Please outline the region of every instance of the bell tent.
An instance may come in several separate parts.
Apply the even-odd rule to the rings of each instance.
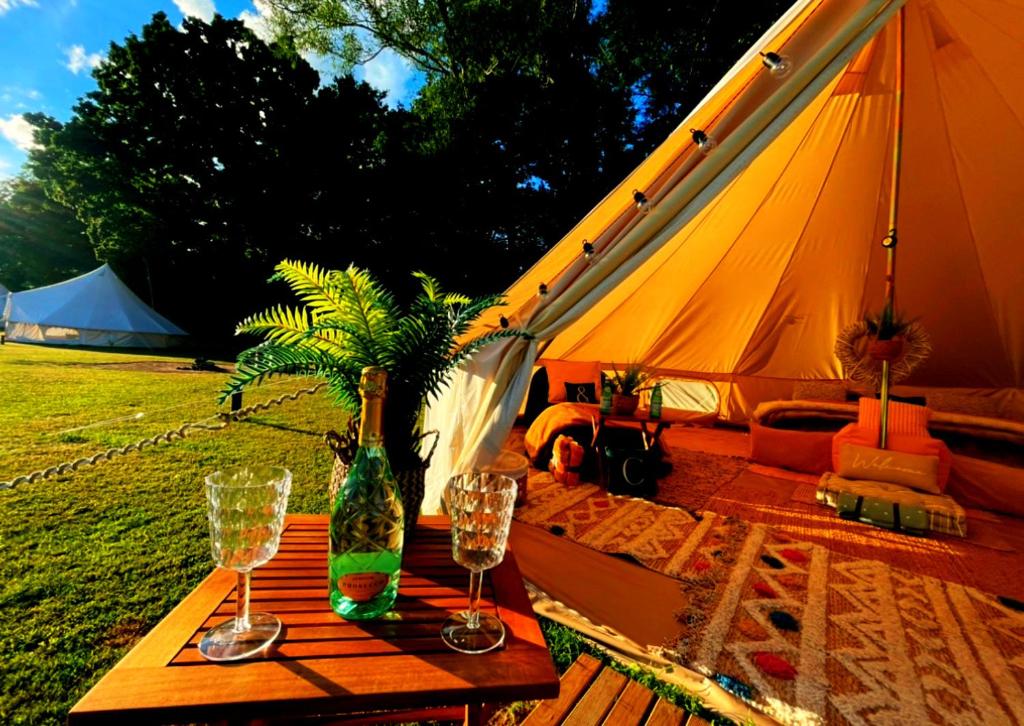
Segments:
[[[60,345],[80,345],[104,347],[131,347],[162,348],[180,344],[187,333],[149,307],[122,282],[107,264],[95,270],[64,282],[9,295],[6,310],[7,337],[8,341]]]
[[[883,306],[886,254],[881,242],[893,230],[897,241],[896,308],[925,327],[934,351],[905,383],[914,387],[944,387],[1020,402],[1024,376],[1024,107],[1024,1],[1004,0],[800,0],[755,44],[667,139],[507,291],[506,318],[531,335],[494,345],[460,374],[428,416],[446,436],[430,473],[427,502],[436,506],[445,473],[483,464],[497,453],[523,400],[533,367],[546,360],[642,362],[667,379],[702,379],[718,388],[722,418],[745,421],[758,402],[791,397],[794,380],[842,380],[844,372],[833,350],[841,329]]]
[[[9,290],[0,282],[0,325],[6,324],[6,305],[9,294]]]

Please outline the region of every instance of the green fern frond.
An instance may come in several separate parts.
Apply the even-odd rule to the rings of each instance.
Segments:
[[[270,280],[282,280],[288,284],[299,299],[305,303],[315,317],[338,310],[341,305],[341,297],[332,279],[332,272],[323,270],[315,264],[288,260],[284,260],[276,266],[274,275]]]
[[[429,301],[436,301],[442,296],[443,292],[439,283],[436,279],[421,271],[412,272],[412,276],[421,282],[423,293]]]
[[[424,402],[440,394],[458,365],[489,343],[523,334],[516,330],[500,330],[458,345],[485,310],[505,303],[502,295],[475,297],[444,291],[438,281],[423,272],[413,273],[423,289],[407,307],[401,310],[394,297],[370,272],[351,265],[347,270],[325,271],[315,265],[286,260],[277,266],[274,278],[285,281],[306,306],[297,308],[279,306],[242,320],[236,332],[260,335],[265,341],[239,355],[236,374],[229,380],[221,394],[222,399],[271,377],[283,375],[316,376],[327,380],[330,397],[354,416],[359,416],[360,400],[358,389],[361,370],[368,365],[383,366],[389,375],[389,414],[384,418],[389,451],[408,463],[418,450],[418,419]]]
[[[300,348],[268,342],[246,351],[239,357],[235,373],[221,392],[219,400],[222,403],[233,394],[260,383],[269,378],[282,375],[297,376],[317,376],[331,379],[336,372],[336,367],[331,357],[323,352],[309,348]]]

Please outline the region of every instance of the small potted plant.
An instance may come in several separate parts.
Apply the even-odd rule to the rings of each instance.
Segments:
[[[235,333],[261,335],[266,341],[239,354],[236,373],[221,393],[222,400],[273,375],[300,375],[324,378],[336,403],[347,413],[348,424],[341,433],[329,432],[326,439],[336,455],[330,497],[343,481],[356,452],[360,407],[359,380],[364,366],[380,366],[388,372],[388,392],[384,416],[384,439],[392,469],[398,481],[407,512],[418,512],[424,495],[424,476],[432,451],[423,446],[425,434],[421,429],[422,413],[428,399],[442,391],[456,367],[490,342],[523,334],[516,329],[504,329],[462,342],[475,321],[488,309],[504,304],[501,294],[475,298],[442,290],[437,281],[422,272],[412,273],[421,282],[421,292],[405,307],[369,272],[351,265],[347,270],[324,270],[313,264],[283,260],[271,280],[284,280],[305,306],[292,308],[278,306],[241,321]],[[407,533],[415,525],[416,517],[407,517]]]
[[[644,370],[643,365],[639,363],[628,363],[621,372],[613,365],[613,373],[611,384],[613,389],[612,402],[612,409],[615,414],[624,416],[631,415],[635,412],[639,404],[639,394],[645,389],[644,384],[651,378]]]
[[[868,315],[864,320],[869,335],[869,339],[867,351],[871,358],[877,361],[887,361],[891,362],[897,360],[903,352],[904,342],[904,334],[911,323],[894,311],[891,305],[887,305],[880,313]]]

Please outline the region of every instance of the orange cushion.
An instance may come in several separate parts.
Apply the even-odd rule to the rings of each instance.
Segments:
[[[1019,517],[1024,517],[1024,469],[1007,466],[1001,464],[964,456],[955,455],[953,465],[953,469],[946,492],[962,505],[1010,514]]]
[[[932,494],[941,494],[937,479],[939,461],[937,456],[922,456],[889,449],[885,450],[849,444],[844,444],[840,451],[840,465],[837,472],[843,478],[896,484]]]
[[[566,402],[565,383],[581,383],[594,382],[595,390],[600,396],[601,386],[601,362],[551,361],[545,361],[544,366],[547,372],[548,380],[548,403]]]
[[[888,450],[926,456],[938,456],[939,462],[937,482],[940,490],[945,490],[952,464],[952,455],[944,442],[929,436],[923,436],[890,433],[887,443]],[[849,424],[835,434],[832,443],[832,458],[833,470],[838,472],[840,467],[840,453],[844,443],[873,448],[878,446],[878,430],[866,430],[858,424]]]
[[[890,435],[895,434],[912,436],[929,437],[928,424],[929,411],[926,407],[894,401],[889,401],[888,431]],[[858,423],[862,428],[877,432],[880,428],[880,403],[878,399],[862,397],[859,401]]]
[[[831,470],[831,452],[833,432],[823,432],[790,430],[765,427],[751,421],[750,426],[750,459],[755,463],[797,471],[818,474]]]

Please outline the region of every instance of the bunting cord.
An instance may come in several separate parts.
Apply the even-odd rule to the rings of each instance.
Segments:
[[[134,451],[184,438],[195,431],[217,431],[225,429],[232,423],[241,421],[257,413],[299,398],[306,395],[312,395],[326,386],[327,382],[322,382],[310,388],[303,389],[245,407],[233,412],[222,412],[196,422],[190,422],[157,435],[119,447],[114,447],[90,456],[38,470],[0,483],[0,491],[11,490],[20,485],[33,483],[79,470],[81,466],[95,465],[103,461],[109,461],[116,456],[124,456]]]

